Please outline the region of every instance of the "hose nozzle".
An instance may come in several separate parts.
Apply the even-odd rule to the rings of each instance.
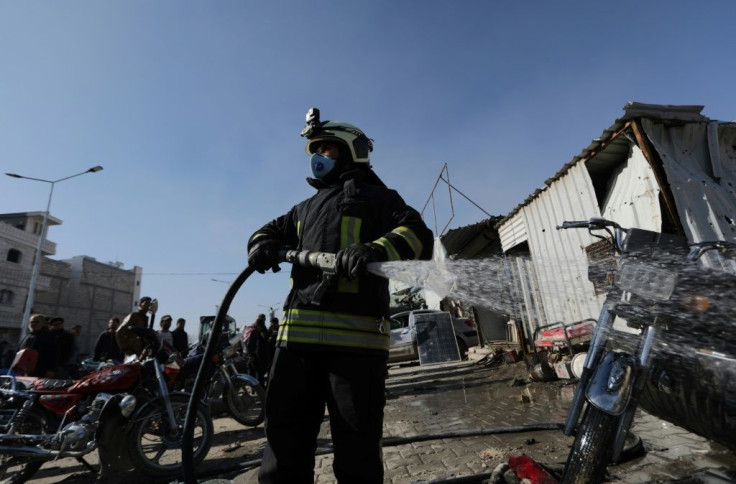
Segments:
[[[320,269],[324,272],[331,273],[335,273],[335,254],[322,252],[304,251],[291,250],[283,252],[283,260],[289,263],[296,264],[305,267],[311,267]]]

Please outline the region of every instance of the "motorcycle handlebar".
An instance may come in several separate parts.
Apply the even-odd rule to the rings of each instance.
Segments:
[[[566,221],[556,227],[557,230],[576,228],[587,228],[591,230],[597,230],[604,229],[607,227],[613,227],[617,229],[621,229],[620,225],[615,222],[598,217],[593,217],[588,220],[582,221]]]
[[[693,261],[698,259],[706,252],[712,250],[727,254],[731,254],[736,253],[736,243],[725,241],[705,241],[689,245],[691,249],[688,255],[688,259]]]
[[[588,222],[586,221],[565,221],[560,225],[556,226],[556,229],[559,230],[574,228],[587,228],[588,226]]]

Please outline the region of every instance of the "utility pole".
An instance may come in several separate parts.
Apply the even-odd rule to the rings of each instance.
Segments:
[[[98,165],[88,169],[88,170],[56,180],[48,180],[24,176],[13,173],[4,173],[8,176],[15,178],[44,182],[50,184],[50,190],[46,210],[44,214],[41,230],[38,241],[35,256],[24,312],[21,322],[20,335],[20,342],[24,339],[27,334],[28,328],[28,322],[34,301],[35,290],[40,269],[42,257],[42,246],[46,239],[46,232],[51,203],[55,184],[62,181],[89,173],[94,173],[102,170],[104,168]]]

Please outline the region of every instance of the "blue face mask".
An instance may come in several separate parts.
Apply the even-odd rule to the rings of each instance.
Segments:
[[[310,160],[312,172],[314,177],[318,179],[322,180],[335,168],[336,160],[322,155],[317,153],[311,154]]]

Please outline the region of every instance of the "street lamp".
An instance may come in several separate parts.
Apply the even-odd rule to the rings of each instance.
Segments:
[[[50,209],[51,202],[55,184],[62,181],[89,173],[94,173],[103,170],[103,167],[98,165],[88,169],[88,170],[56,180],[48,180],[24,176],[13,173],[4,173],[8,176],[15,178],[44,182],[50,184],[50,190],[46,210],[44,214],[41,230],[37,246],[27,299],[21,324],[20,342],[27,335],[28,321],[30,316],[30,312],[34,301],[34,295],[42,257],[42,246],[45,239],[45,235]]]
[[[278,306],[277,306],[280,302],[281,301],[277,301],[270,306],[264,305],[257,305],[260,307],[264,307],[269,309],[269,320],[273,318],[275,314],[276,309],[278,309]]]

